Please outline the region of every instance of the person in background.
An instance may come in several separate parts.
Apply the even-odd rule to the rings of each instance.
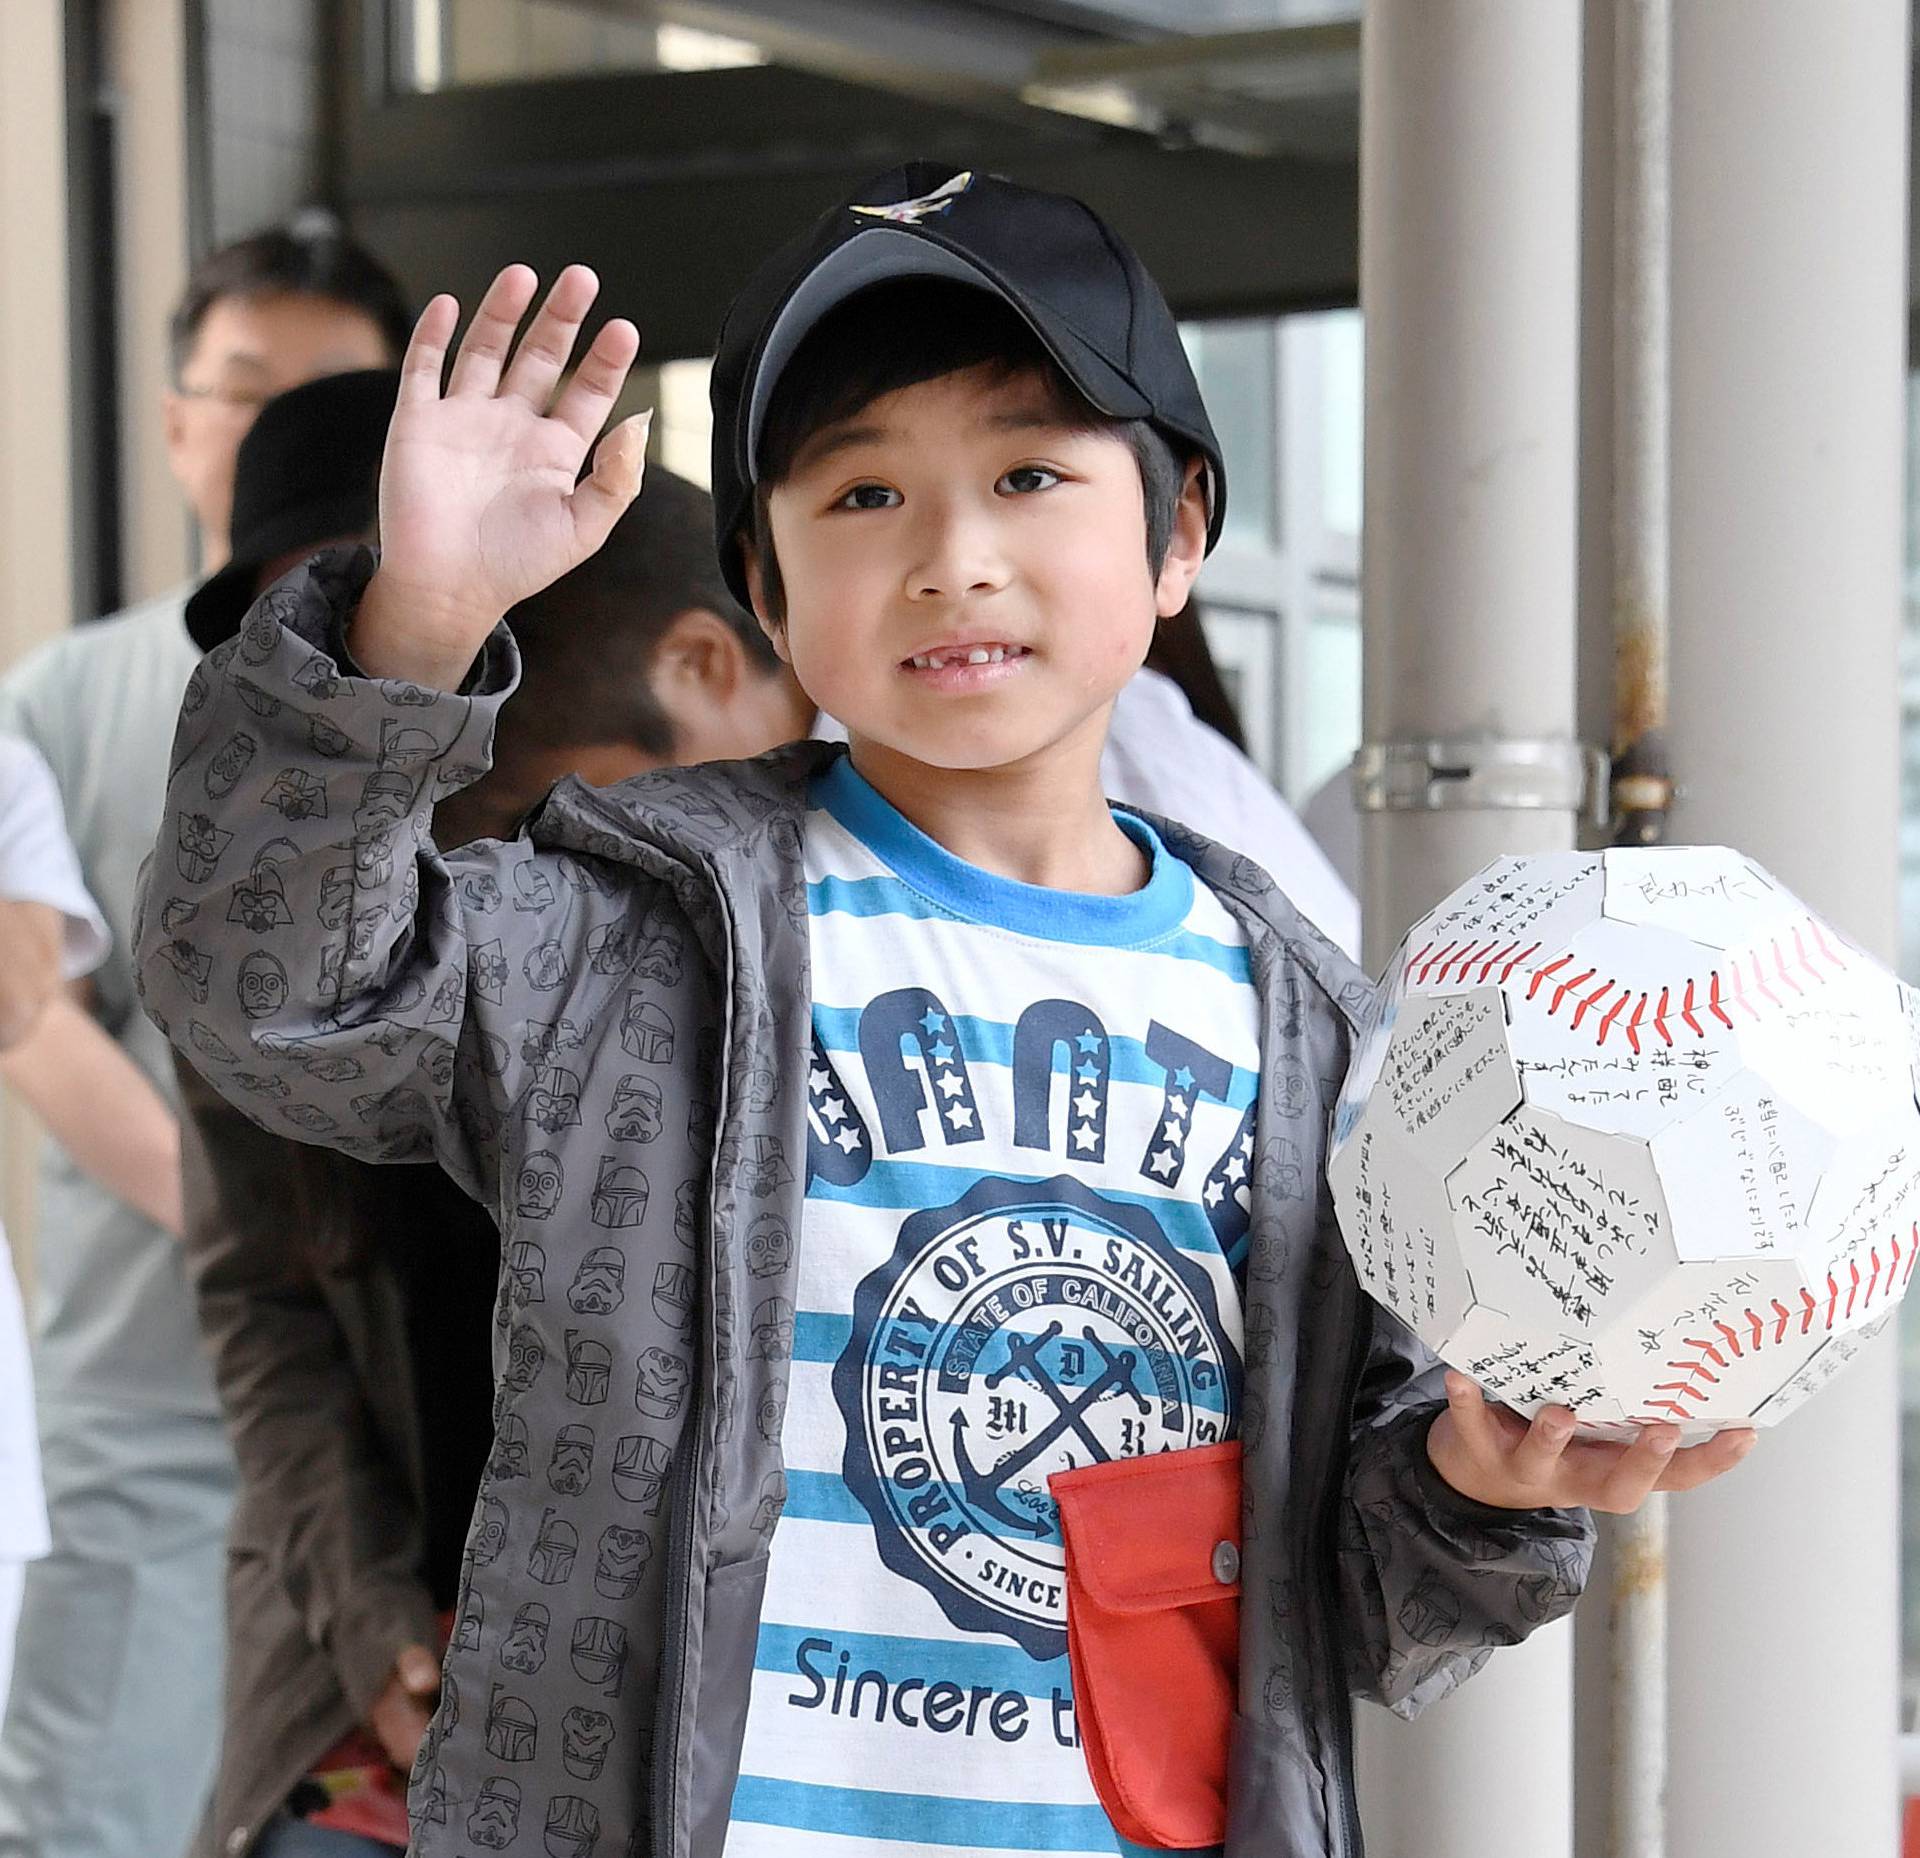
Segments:
[[[175,1237],[124,1184],[148,1171],[130,1150],[104,1169],[50,1143],[42,1169],[34,1373],[53,1550],[27,1574],[12,1690],[0,1729],[0,1858],[175,1858],[202,1810],[215,1759],[219,1710],[221,1573],[234,1473]],[[172,322],[172,380],[160,409],[171,470],[194,517],[207,570],[226,562],[235,452],[264,401],[315,376],[395,363],[408,333],[407,310],[393,277],[322,215],[216,250],[193,270]],[[53,769],[88,889],[99,904],[115,943],[92,981],[92,1013],[125,1053],[172,1100],[172,1067],[164,1044],[138,1009],[127,957],[137,873],[153,845],[180,696],[200,652],[184,624],[184,589],[61,636],[0,679],[0,725],[36,746]],[[210,850],[195,823],[172,852],[189,860]],[[91,1133],[105,1149],[133,1137],[100,1117]]]
[[[125,1132],[106,1159],[138,1158],[137,1177],[114,1186],[143,1200],[152,1218],[178,1229],[178,1162],[174,1118],[151,1084],[64,991],[64,984],[95,968],[108,952],[107,929],[85,887],[61,814],[58,791],[42,757],[18,738],[0,736],[0,1076],[79,1157],[93,1152],[93,1131],[110,1122]],[[49,1543],[34,1424],[31,1372],[22,1304],[4,1232],[0,1232],[0,1711],[5,1708],[26,1565],[46,1553]]]
[[[455,1608],[468,1527],[493,1436],[491,1342],[502,1267],[500,1236],[490,1217],[434,1165],[376,1168],[268,1133],[219,1098],[182,1062],[188,1263],[241,1473],[228,1568],[228,1647],[223,1756],[195,1858],[368,1858],[406,1845],[405,1784],[439,1688],[441,1647]],[[521,694],[499,729],[494,772],[437,809],[435,832],[447,844],[506,835],[556,780],[573,771],[600,785],[680,758],[749,753],[802,732],[811,715],[757,626],[729,594],[711,552],[712,504],[696,487],[659,470],[599,555],[513,613],[525,660]],[[294,558],[326,543],[372,537],[375,479],[396,377],[376,372],[323,379],[269,402],[241,449],[232,562],[188,602],[187,624],[210,650],[234,636],[252,599]],[[284,955],[292,934],[269,871],[253,872],[246,897],[264,947]],[[497,1455],[495,1477],[537,1474],[507,1451]]]

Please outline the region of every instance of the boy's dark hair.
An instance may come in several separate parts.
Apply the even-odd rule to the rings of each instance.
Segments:
[[[363,313],[379,327],[396,363],[408,344],[413,320],[397,281],[372,253],[348,236],[332,213],[314,210],[210,252],[195,265],[169,323],[171,366],[176,383],[211,308],[222,299],[293,295],[320,297]]]
[[[712,546],[712,499],[695,484],[657,466],[649,466],[641,496],[618,521],[600,551],[508,615],[523,661],[522,686],[500,722],[504,748],[516,740],[550,749],[627,742],[657,756],[671,756],[675,747],[670,721],[650,692],[652,662],[668,624],[690,609],[704,609],[723,619],[742,640],[754,665],[771,674],[780,661],[759,625],[735,600],[721,574]]]
[[[769,492],[789,475],[800,451],[816,432],[852,418],[885,394],[983,365],[1006,377],[1030,373],[1043,380],[1065,423],[1074,430],[1109,432],[1130,446],[1142,476],[1148,570],[1157,578],[1169,547],[1187,462],[1147,420],[1114,419],[1097,411],[1065,377],[1023,318],[1010,305],[983,289],[939,279],[914,278],[880,284],[855,294],[823,316],[788,361],[772,394],[759,440],[760,473],[751,507],[749,540],[760,567],[764,600],[773,623],[784,623],[785,596],[768,518]]]

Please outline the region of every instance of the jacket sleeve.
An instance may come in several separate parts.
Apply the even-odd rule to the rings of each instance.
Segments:
[[[197,667],[183,700],[158,846],[146,872],[136,923],[134,962],[147,1012],[220,1094],[265,1128],[371,1160],[435,1160],[486,1207],[496,1207],[501,1118],[520,1081],[504,1032],[508,1005],[563,1016],[584,930],[578,885],[560,883],[565,858],[490,840],[443,858],[429,836],[432,803],[486,772],[497,711],[517,679],[517,650],[504,626],[488,641],[462,694],[354,674],[343,631],[373,566],[365,550],[321,556],[261,596],[238,637]]]
[[[1496,1648],[1517,1643],[1536,1627],[1565,1614],[1583,1591],[1591,1561],[1595,1530],[1586,1510],[1505,1510],[1481,1504],[1456,1492],[1434,1469],[1426,1451],[1426,1433],[1445,1403],[1442,1365],[1392,1313],[1367,1299],[1373,1333],[1356,1398],[1338,1552],[1338,1574],[1352,1689],[1408,1718],[1466,1681]]]
[[[343,1331],[315,1274],[316,1243],[289,1246],[284,1233],[288,1183],[326,1165],[325,1158],[265,1132],[220,1100],[184,1062],[180,1064],[186,1260],[242,1480],[234,1530],[240,1543],[261,1553],[357,1716],[364,1720],[404,1645],[438,1646],[434,1605],[417,1572],[424,1524],[396,1441],[382,1435],[367,1401]],[[300,1205],[302,1221],[326,1220],[337,1208]]]

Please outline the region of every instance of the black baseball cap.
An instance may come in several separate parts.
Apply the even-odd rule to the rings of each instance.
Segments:
[[[719,555],[729,585],[744,605],[749,600],[737,537],[750,512],[763,422],[780,375],[808,334],[829,311],[871,285],[908,278],[941,278],[989,291],[1021,316],[1069,381],[1097,411],[1115,419],[1148,421],[1181,450],[1203,458],[1209,499],[1209,549],[1217,540],[1225,516],[1224,460],[1171,311],[1135,252],[1083,202],[986,174],[915,160],[868,181],[763,264],[733,302],[723,327],[711,377],[713,424],[712,484]]]
[[[254,598],[260,570],[281,556],[370,532],[377,521],[379,468],[399,386],[398,370],[358,370],[321,377],[277,396],[264,405],[238,448],[230,530],[232,558],[191,596],[185,609],[188,631],[204,652],[236,635]]]

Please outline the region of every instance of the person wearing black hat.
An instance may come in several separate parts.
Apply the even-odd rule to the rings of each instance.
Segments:
[[[229,558],[187,599],[184,618],[193,641],[204,653],[233,637],[256,596],[297,562],[325,545],[373,540],[376,532],[379,465],[400,377],[395,369],[364,369],[325,376],[278,395],[264,404],[235,455]]]
[[[439,1710],[415,1771],[412,1850],[530,1849],[544,1807],[549,1845],[735,1858],[816,1850],[1124,1851],[1130,1843],[1298,1855],[1357,1851],[1346,1715],[1350,1687],[1412,1710],[1574,1601],[1593,1542],[1584,1500],[1620,1507],[1725,1470],[1739,1441],[1674,1456],[1661,1436],[1564,1455],[1569,1416],[1506,1427],[1360,1293],[1322,1178],[1332,1097],[1372,989],[1247,860],[1175,824],[1108,807],[1097,772],[1109,712],[1163,616],[1182,606],[1224,509],[1226,473],[1166,303],[1118,236],[1080,202],[918,163],[863,187],[756,274],[728,319],[713,377],[716,532],[723,568],[808,696],[847,725],[848,748],[806,742],[752,762],[671,771],[599,790],[564,782],[510,843],[433,848],[431,797],[475,775],[518,670],[506,612],[595,552],[640,489],[644,424],[616,427],[579,475],[638,349],[631,323],[608,321],[556,395],[596,283],[569,267],[515,345],[537,281],[513,266],[489,288],[441,386],[459,306],[437,298],[416,326],[382,469],[383,557],[325,558],[286,581],[192,692],[170,804],[208,817],[236,868],[267,852],[296,922],[321,922],[318,952],[258,987],[214,876],[156,883],[139,937],[145,1001],[215,1088],[349,1152],[390,1159],[431,1152],[498,1213],[508,1245],[495,1434]],[[579,1652],[587,1628],[625,1651],[616,1672]],[[307,747],[318,721],[339,732],[337,757]]]

